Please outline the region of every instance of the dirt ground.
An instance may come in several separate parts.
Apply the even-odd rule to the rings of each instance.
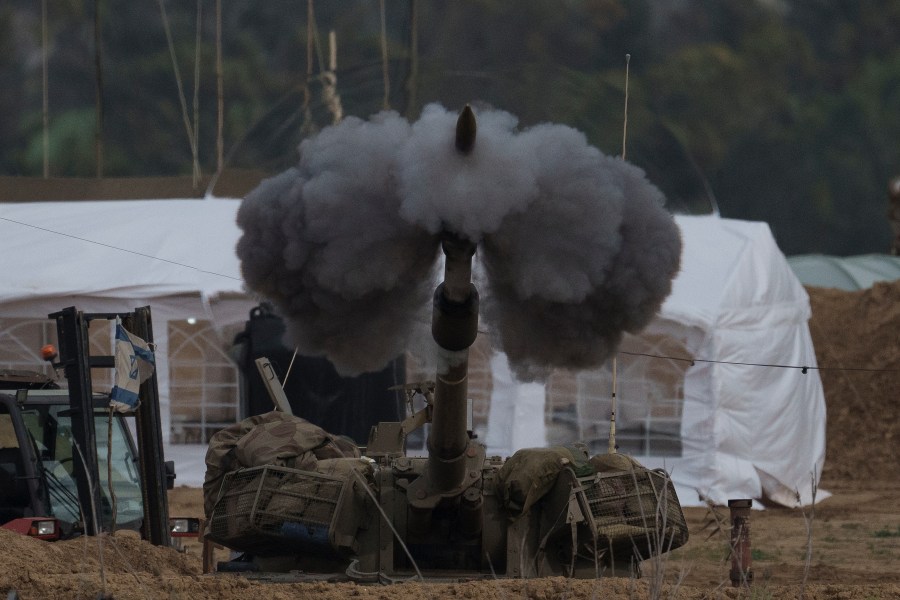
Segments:
[[[156,548],[127,534],[54,543],[39,542],[0,529],[0,550],[5,564],[0,570],[0,593],[15,589],[22,600],[89,599],[104,597],[126,600],[151,598],[245,600],[249,598],[345,600],[349,597],[381,600],[458,597],[490,600],[615,599],[665,598],[691,600],[734,599],[878,600],[900,598],[900,434],[900,281],[857,292],[809,288],[813,311],[810,328],[816,347],[828,408],[827,459],[820,488],[833,495],[806,509],[773,508],[753,512],[750,518],[753,583],[748,587],[732,587],[730,578],[728,509],[723,507],[685,508],[691,538],[684,547],[642,565],[643,577],[578,580],[555,578],[428,584],[410,583],[387,586],[365,586],[343,583],[263,583],[228,574],[203,575],[198,543],[187,544],[181,553],[171,548]],[[170,492],[170,514],[202,516],[202,495],[200,489],[180,487]]]

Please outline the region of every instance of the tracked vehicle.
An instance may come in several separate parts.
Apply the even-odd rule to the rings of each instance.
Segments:
[[[254,577],[351,579],[362,582],[393,582],[412,578],[450,580],[501,577],[636,575],[643,560],[678,547],[687,541],[687,528],[672,482],[664,471],[648,470],[629,457],[614,452],[590,457],[582,446],[522,450],[507,458],[491,457],[467,427],[467,387],[468,351],[478,332],[478,292],[472,281],[473,242],[446,231],[440,242],[445,257],[443,281],[434,292],[432,334],[442,353],[434,382],[406,385],[409,396],[423,395],[426,406],[401,422],[377,424],[364,448],[347,448],[340,439],[281,411],[255,417],[215,435],[208,454],[206,540],[231,548],[242,556],[219,564],[218,570],[243,571]],[[475,140],[475,117],[467,107],[457,121],[456,148],[464,154],[471,150]],[[411,432],[428,424],[427,457],[406,456],[404,443]]]

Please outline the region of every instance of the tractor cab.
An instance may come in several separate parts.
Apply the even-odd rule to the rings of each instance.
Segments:
[[[57,519],[60,537],[65,538],[83,533],[84,523],[79,501],[75,465],[84,456],[73,436],[73,415],[67,390],[51,389],[22,389],[14,391],[0,391],[0,511],[0,525],[22,517],[51,517]],[[129,529],[140,531],[144,513],[136,449],[124,415],[109,413],[107,395],[95,394],[93,398],[95,436],[99,481],[99,505],[91,509],[104,530]]]
[[[91,321],[116,321],[116,335],[130,340],[131,334],[151,348],[153,344],[150,306],[123,313],[85,313],[72,306],[47,316],[56,321],[59,353],[51,343],[41,348],[41,356],[66,380],[66,390],[42,374],[15,372],[5,381],[0,370],[0,526],[43,539],[57,539],[81,534],[92,536],[118,529],[137,529],[143,539],[160,546],[172,545],[174,537],[197,537],[200,522],[197,518],[169,518],[167,492],[174,484],[174,463],[164,460],[159,403],[155,373],[140,381],[138,392],[129,391],[138,401],[110,410],[110,394],[93,392],[91,370],[101,368],[116,368],[116,356],[91,355],[88,334]],[[123,366],[128,364],[128,351],[123,353]],[[119,370],[131,376],[130,368]]]

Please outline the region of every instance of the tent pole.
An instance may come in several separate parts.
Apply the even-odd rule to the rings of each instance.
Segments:
[[[49,177],[49,105],[48,82],[48,30],[47,7],[47,0],[42,0],[42,126],[43,176],[45,179]]]

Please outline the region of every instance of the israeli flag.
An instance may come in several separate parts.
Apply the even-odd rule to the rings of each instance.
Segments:
[[[155,367],[155,357],[147,342],[127,331],[117,319],[115,341],[115,385],[112,389],[110,396],[110,406],[119,412],[127,412],[135,410],[139,403],[139,385],[152,375]]]

